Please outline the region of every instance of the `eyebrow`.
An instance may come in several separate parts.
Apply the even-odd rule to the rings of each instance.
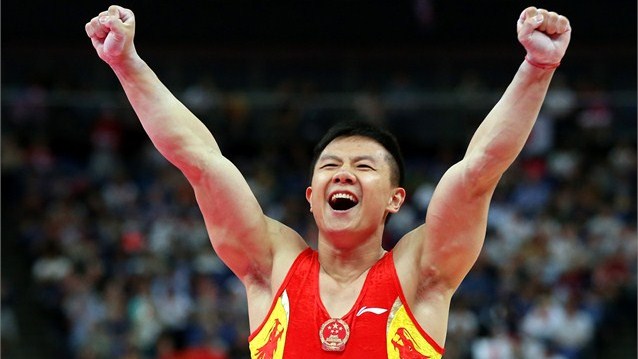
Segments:
[[[366,160],[376,163],[376,161],[374,157],[370,155],[362,155],[360,156],[356,156],[352,158],[353,163],[354,162],[358,162]],[[317,162],[329,160],[341,161],[344,160],[340,157],[335,155],[327,154],[321,155]]]

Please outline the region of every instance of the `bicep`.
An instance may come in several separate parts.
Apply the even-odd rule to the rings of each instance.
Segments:
[[[443,176],[434,192],[428,208],[424,226],[420,230],[421,243],[419,264],[422,270],[435,269],[439,275],[450,287],[455,289],[472,267],[479,255],[485,238],[489,205],[496,183],[490,186],[475,183],[478,176],[467,161],[463,160],[450,168]]]
[[[264,214],[257,200],[246,181],[238,169],[226,158],[220,155],[214,155],[204,160],[202,169],[199,176],[195,179],[189,179],[194,189],[196,198],[204,219],[211,243],[216,252],[229,268],[242,280],[248,275],[255,274],[262,276],[268,276],[272,269],[273,251],[273,233],[278,231],[278,226],[284,226],[276,222],[268,219]]]

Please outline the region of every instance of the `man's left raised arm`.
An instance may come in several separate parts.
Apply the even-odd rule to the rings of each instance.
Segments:
[[[466,152],[466,157],[478,156],[477,162],[489,166],[479,172],[484,178],[479,179],[488,188],[495,186],[503,172],[508,168],[518,155],[526,142],[538,115],[555,70],[560,64],[568,45],[571,34],[571,29],[567,18],[554,12],[530,7],[522,12],[517,24],[518,39],[527,51],[525,58],[514,78],[499,101],[481,124],[473,136]],[[478,191],[483,189],[479,182]]]
[[[522,12],[517,24],[518,39],[525,48],[527,53],[515,76],[499,101],[486,117],[473,136],[463,159],[448,170],[438,184],[429,205],[425,224],[408,234],[409,251],[416,254],[421,277],[435,273],[440,283],[452,292],[456,289],[475,262],[481,250],[485,237],[488,210],[492,195],[502,175],[513,162],[521,151],[533,127],[548,89],[553,73],[565,54],[571,35],[570,24],[566,17],[541,9],[530,7]]]

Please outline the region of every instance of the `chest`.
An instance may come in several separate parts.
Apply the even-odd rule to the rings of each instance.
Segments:
[[[361,282],[348,288],[339,287],[335,283],[325,282],[326,286],[320,285],[319,271],[314,267],[310,266],[294,271],[295,276],[285,284],[267,319],[262,326],[251,338],[250,345],[253,358],[369,358],[440,358],[440,352],[429,342],[425,333],[415,321],[402,299],[403,295],[392,267],[385,271],[382,267],[373,267]],[[421,356],[405,356],[406,352]]]
[[[319,273],[318,288],[318,300],[323,306],[330,317],[339,318],[344,316],[353,309],[364,288],[365,279],[367,278],[368,270],[354,281],[346,285],[339,283],[329,276],[322,272]],[[308,294],[313,294],[309,292]]]
[[[290,317],[288,332],[289,341],[285,351],[289,354],[296,353],[300,355],[311,352],[318,354],[327,353],[333,350],[348,357],[359,357],[362,352],[378,354],[373,357],[385,357],[388,320],[394,304],[398,301],[399,294],[391,278],[382,279],[384,274],[374,269],[346,287],[315,271],[317,280],[308,280],[291,284],[286,288],[289,295]],[[297,343],[305,343],[301,348]]]

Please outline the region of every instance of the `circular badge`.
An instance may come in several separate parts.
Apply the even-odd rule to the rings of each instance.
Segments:
[[[343,320],[336,318],[331,318],[322,324],[319,334],[322,345],[322,349],[326,351],[341,351],[345,350],[345,346],[349,338],[350,332],[348,324]]]

